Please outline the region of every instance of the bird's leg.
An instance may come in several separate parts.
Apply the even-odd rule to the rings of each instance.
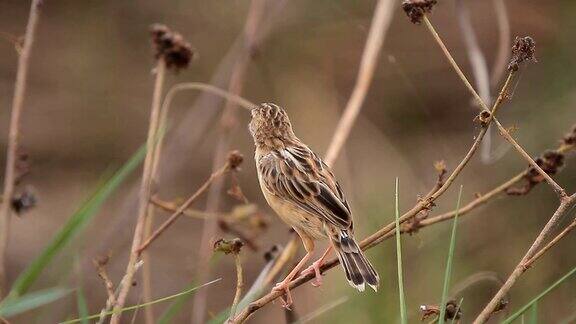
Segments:
[[[323,265],[326,258],[330,253],[332,251],[333,247],[334,246],[330,245],[318,260],[314,261],[309,267],[302,271],[302,275],[307,275],[310,273],[314,273],[315,275],[315,279],[312,283],[313,287],[318,287],[322,285],[322,276],[320,271],[320,267]]]
[[[293,303],[292,297],[290,291],[290,284],[293,278],[298,274],[300,270],[312,256],[314,247],[314,243],[312,239],[304,235],[300,235],[307,253],[299,262],[294,268],[285,278],[285,279],[278,283],[274,286],[273,291],[284,291],[286,295],[286,300],[283,299],[283,307],[289,308]]]

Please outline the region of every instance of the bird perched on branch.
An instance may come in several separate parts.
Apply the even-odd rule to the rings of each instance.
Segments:
[[[315,240],[329,239],[331,244],[321,258],[314,262],[301,273],[315,273],[314,287],[322,284],[320,268],[331,249],[335,249],[349,284],[362,292],[367,284],[376,291],[379,284],[379,276],[365,256],[354,238],[353,231],[353,222],[350,208],[341,188],[330,169],[312,150],[295,136],[289,119],[284,109],[274,104],[265,103],[251,110],[252,117],[249,127],[256,146],[255,159],[260,186],[267,202],[283,221],[294,229],[300,237],[307,253],[285,279],[276,285],[273,290],[285,292],[286,296],[283,306],[288,307],[293,303],[289,288],[292,280],[311,257],[315,246]]]

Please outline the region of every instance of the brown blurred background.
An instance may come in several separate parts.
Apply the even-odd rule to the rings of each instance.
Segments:
[[[240,38],[250,4],[248,0],[220,1],[142,0],[132,1],[45,1],[33,50],[22,125],[22,146],[32,159],[32,173],[24,180],[38,194],[38,207],[12,221],[8,270],[13,281],[102,180],[131,156],[146,139],[153,80],[151,72],[154,63],[148,35],[149,24],[161,22],[178,31],[192,43],[198,54],[190,68],[168,77],[168,87],[179,82],[202,81],[226,88],[235,62],[244,50]],[[364,237],[393,220],[394,177],[400,177],[401,210],[405,211],[435,183],[434,161],[445,160],[448,168],[455,168],[479,129],[472,121],[477,112],[467,91],[425,29],[410,23],[398,6],[360,117],[335,168],[355,212],[358,237]],[[353,88],[375,1],[268,1],[260,32],[265,36],[252,48],[241,95],[254,102],[272,101],[288,109],[297,135],[320,154],[324,154],[336,124]],[[500,109],[501,122],[518,128],[513,135],[533,156],[558,145],[558,139],[576,123],[576,21],[576,3],[570,0],[544,1],[506,0],[512,35],[531,35],[536,40],[538,64],[525,67],[515,81],[513,99]],[[479,271],[493,271],[505,279],[558,205],[554,193],[545,185],[540,185],[525,197],[501,197],[460,220],[452,281],[454,285]],[[35,289],[60,284],[76,286],[80,272],[91,314],[101,310],[106,294],[90,260],[110,252],[109,272],[116,283],[123,273],[136,215],[134,190],[139,182],[139,169],[105,205],[83,235],[45,271]],[[216,97],[189,92],[178,96],[174,103],[158,192],[166,200],[186,198],[209,176],[219,132],[219,117],[224,103]],[[318,323],[390,323],[399,321],[394,241],[387,241],[367,253],[380,272],[383,284],[379,292],[359,294],[348,286],[340,269],[330,271],[319,290],[307,285],[294,291],[296,313],[303,316],[346,295],[347,301],[313,320]],[[410,322],[418,322],[420,304],[437,304],[440,300],[451,223],[443,223],[403,238],[406,291]],[[202,221],[183,217],[151,247],[154,298],[176,293],[195,280]],[[240,109],[231,147],[240,150],[247,158],[238,179],[248,199],[258,204],[270,221],[270,227],[258,240],[260,252],[243,251],[248,286],[264,264],[263,253],[274,244],[284,244],[291,235],[265,204],[256,181],[252,144],[246,126],[250,116]],[[511,149],[503,157],[487,165],[476,156],[451,189],[439,202],[433,213],[454,209],[458,185],[464,185],[464,202],[492,188],[524,169],[527,164]],[[572,234],[534,266],[512,290],[509,310],[517,309],[575,265],[575,238]],[[0,42],[0,152],[5,152],[9,114],[18,57],[12,44],[3,37]],[[454,1],[441,1],[430,18],[467,74],[472,74],[457,20]],[[473,23],[490,68],[498,46],[498,31],[492,1],[468,1]],[[222,281],[207,288],[209,296],[208,314],[216,314],[231,304],[236,278],[232,258],[223,257],[215,261],[211,278],[223,277]],[[576,280],[569,280],[538,304],[541,322],[556,323],[575,312]],[[30,1],[0,0],[0,32],[18,36],[23,34]],[[13,323],[51,323],[77,316],[74,296],[15,319]],[[473,286],[464,293],[464,322],[469,322],[495,292],[493,283]],[[558,180],[570,193],[576,189],[576,160],[570,157]],[[269,305],[250,320],[255,323],[284,321],[279,303]],[[192,304],[189,300],[174,322],[189,322]],[[237,202],[223,193],[220,211],[230,211]],[[129,305],[142,300],[139,285],[130,294]],[[493,140],[494,149],[507,145],[496,134]],[[159,315],[171,302],[153,307]],[[81,259],[80,268],[73,268],[75,254]],[[204,199],[193,206],[204,210]],[[143,320],[141,311],[135,322]]]

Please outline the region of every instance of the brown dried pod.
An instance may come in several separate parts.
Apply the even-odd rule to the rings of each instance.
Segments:
[[[164,59],[167,68],[176,71],[187,67],[194,56],[194,52],[191,45],[178,33],[171,30],[166,26],[161,24],[153,24],[150,29],[153,46],[155,52],[154,54],[156,59]]]
[[[226,254],[239,254],[241,250],[241,249],[244,245],[243,241],[238,238],[236,238],[232,240],[221,239],[217,240],[214,244],[214,251],[218,252],[222,252]]]
[[[417,24],[421,24],[425,14],[430,13],[435,5],[437,4],[437,0],[404,0],[402,4],[402,8],[412,23]]]
[[[537,62],[535,55],[535,42],[530,36],[520,37],[517,36],[512,47],[512,56],[508,68],[509,71],[517,71],[521,63],[528,61]]]

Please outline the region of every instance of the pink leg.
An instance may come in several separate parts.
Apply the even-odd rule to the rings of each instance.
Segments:
[[[285,278],[285,279],[275,285],[272,290],[275,291],[284,291],[286,295],[286,300],[283,300],[283,307],[289,308],[293,303],[292,297],[289,288],[291,282],[294,277],[299,273],[301,268],[305,265],[312,255],[314,247],[314,242],[309,238],[305,236],[300,235],[302,239],[305,248],[307,252],[306,254],[299,262],[294,268]]]
[[[325,258],[329,255],[333,248],[333,247],[334,246],[330,245],[319,259],[313,262],[308,268],[303,271],[302,270],[302,275],[307,275],[310,273],[314,273],[315,275],[315,279],[312,283],[313,287],[318,287],[322,285],[322,276],[320,272],[320,267],[324,264]]]

